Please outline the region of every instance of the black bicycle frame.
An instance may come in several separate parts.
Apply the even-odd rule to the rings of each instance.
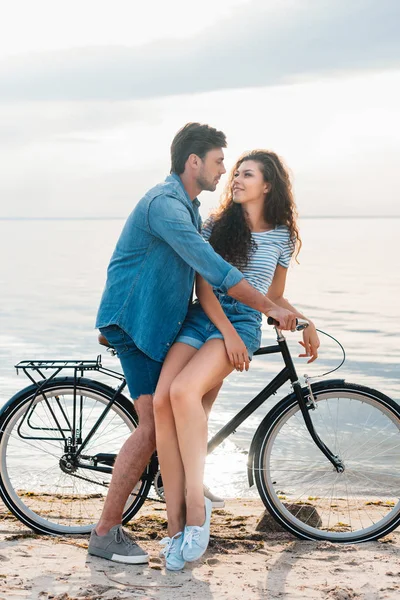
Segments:
[[[285,364],[285,366],[271,382],[253,399],[224,426],[218,431],[208,443],[207,454],[211,453],[217,447],[230,435],[271,396],[276,393],[278,389],[288,381],[290,381],[305,422],[307,428],[314,442],[320,450],[334,466],[338,472],[343,471],[343,465],[339,458],[333,454],[320,438],[314,428],[310,414],[310,406],[304,396],[286,340],[280,331],[276,329],[278,345],[263,347],[256,351],[253,355],[260,355],[277,353],[281,353]]]
[[[265,388],[242,409],[223,427],[220,429],[208,443],[208,453],[211,453],[217,447],[230,435],[273,394],[287,381],[290,379],[292,374],[287,365]],[[259,348],[253,355],[273,354],[282,352],[280,345]]]

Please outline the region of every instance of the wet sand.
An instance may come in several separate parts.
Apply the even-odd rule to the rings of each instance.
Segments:
[[[210,547],[202,560],[189,565],[180,573],[167,573],[159,556],[159,539],[166,535],[165,513],[163,504],[149,502],[140,512],[140,516],[128,525],[142,546],[147,549],[151,557],[149,565],[126,566],[89,556],[86,552],[88,537],[53,537],[36,535],[17,521],[0,504],[0,600],[122,600],[130,598],[173,600],[184,598],[203,600],[225,599],[232,600],[257,600],[285,598],[292,600],[302,598],[343,600],[354,599],[367,600],[398,599],[400,595],[400,529],[378,541],[355,545],[338,546],[325,542],[307,542],[296,539],[288,533],[278,531],[256,532],[256,525],[263,512],[263,506],[260,500],[228,500],[225,509],[213,511]]]

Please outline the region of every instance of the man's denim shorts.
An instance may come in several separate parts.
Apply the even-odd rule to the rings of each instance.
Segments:
[[[250,359],[255,351],[260,347],[261,341],[261,328],[262,318],[261,313],[234,299],[229,296],[221,295],[217,297],[226,315],[234,327],[246,346]],[[223,339],[223,336],[207,316],[200,305],[197,301],[190,306],[185,320],[175,342],[180,342],[185,343],[198,349],[207,341],[213,339]]]
[[[162,367],[162,363],[152,359],[140,350],[129,335],[117,325],[111,325],[99,329],[107,340],[115,349],[120,360],[123,372],[126,379],[130,395],[133,400],[137,399],[140,395],[150,395],[154,394]]]

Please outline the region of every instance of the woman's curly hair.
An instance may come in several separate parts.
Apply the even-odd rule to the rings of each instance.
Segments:
[[[235,174],[240,166],[244,161],[251,160],[259,164],[265,181],[271,186],[264,203],[264,221],[274,227],[278,225],[286,225],[290,232],[290,239],[296,260],[301,247],[301,241],[296,223],[297,217],[296,205],[293,198],[290,178],[287,170],[282,160],[273,152],[265,150],[253,150],[242,155],[233,167],[221,199],[220,207],[212,214],[214,223],[209,241],[215,251],[219,254],[228,262],[241,269],[247,266],[251,256],[256,248],[256,244],[252,238],[250,228],[241,204],[234,203],[232,189]]]

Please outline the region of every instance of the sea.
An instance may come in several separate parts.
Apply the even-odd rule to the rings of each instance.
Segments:
[[[337,377],[376,388],[400,403],[400,271],[399,264],[400,218],[359,217],[349,218],[336,217],[328,218],[314,217],[299,220],[303,247],[297,260],[289,268],[285,295],[290,302],[313,320],[322,333],[319,359],[311,365],[299,358],[301,333],[286,334],[300,380],[306,374],[317,379],[340,364],[343,354],[336,340],[345,348],[346,359],[342,368],[324,378]],[[125,219],[0,219],[0,406],[30,382],[21,374],[17,375],[14,365],[24,359],[94,359],[101,353],[103,366],[118,370],[118,360],[98,345],[94,322],[104,283],[108,263]],[[273,405],[291,391],[287,384],[256,411],[207,459],[206,482],[215,492],[228,496],[253,496],[256,492],[248,487],[246,469],[247,452],[257,426]],[[282,368],[281,356],[254,357],[248,373],[232,373],[226,380],[212,411],[209,424],[211,437],[265,386]],[[262,345],[274,344],[274,330],[264,320]]]

